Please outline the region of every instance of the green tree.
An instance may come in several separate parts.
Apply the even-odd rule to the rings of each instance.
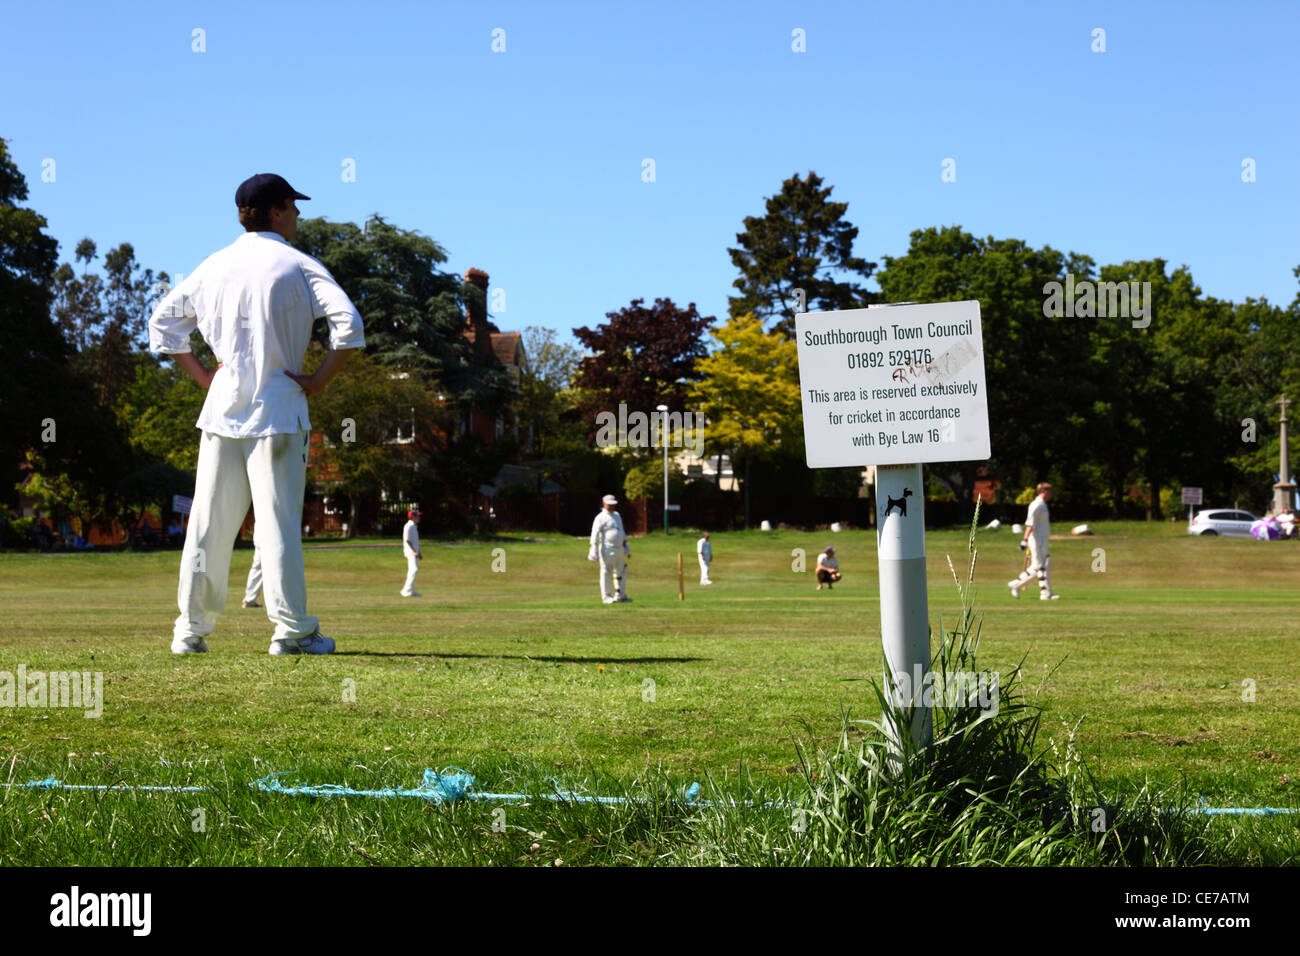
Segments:
[[[160,362],[146,359],[138,364],[132,381],[122,392],[115,410],[117,421],[131,445],[145,460],[163,462],[180,472],[192,476],[196,473],[200,434],[195,427],[207,393],[169,358]]]
[[[353,223],[332,223],[322,219],[301,220],[293,245],[323,262],[365,318],[366,353],[387,366],[422,375],[437,382],[442,393],[460,407],[474,405],[494,413],[513,393],[513,382],[489,348],[484,354],[474,349],[466,336],[465,301],[474,294],[457,277],[438,270],[448,257],[444,249],[430,237],[388,223],[376,214],[360,227]],[[316,340],[325,346],[329,340],[324,319],[317,321]]]
[[[772,447],[799,441],[802,427],[796,345],[776,331],[765,332],[760,318],[749,314],[730,318],[712,334],[718,346],[695,363],[698,380],[692,385],[688,398],[692,407],[706,418],[705,443],[717,451],[730,456],[737,474],[743,474],[744,515],[745,527],[750,527],[750,478],[753,461]]]
[[[377,497],[382,493],[413,495],[420,480],[419,471],[433,468],[440,442],[437,436],[453,429],[451,417],[437,398],[436,388],[419,372],[400,372],[367,355],[353,357],[324,391],[311,399],[310,414],[314,430],[322,434],[324,441],[312,463],[314,483],[319,491],[345,495],[349,503],[349,534],[356,532],[358,500]],[[314,346],[306,363],[309,368],[316,368],[324,358],[324,350]]]
[[[1230,313],[1229,330],[1237,338],[1227,341],[1218,351],[1217,367],[1224,376],[1216,393],[1215,425],[1224,431],[1220,457],[1231,470],[1213,500],[1250,502],[1252,507],[1262,507],[1272,496],[1271,488],[1279,463],[1280,438],[1278,398],[1284,394],[1293,402],[1288,412],[1290,438],[1296,434],[1297,409],[1300,405],[1300,294],[1286,310],[1263,299],[1248,299],[1242,304],[1216,303],[1221,312]],[[1213,467],[1217,462],[1212,458],[1206,464]]]
[[[9,154],[8,141],[0,138],[0,355],[4,355],[4,368],[0,378],[0,468],[5,479],[0,483],[11,503],[15,501],[19,469],[27,448],[43,448],[51,457],[60,458],[72,448],[45,440],[51,422],[70,438],[76,409],[81,402],[67,367],[69,349],[50,313],[52,279],[57,266],[58,243],[44,232],[48,224],[43,216],[18,204],[29,196],[26,180]]]
[[[575,408],[575,396],[570,387],[581,358],[579,351],[574,347],[558,341],[555,330],[531,326],[523,331],[524,348],[527,358],[527,366],[522,373],[520,385],[519,410],[522,419],[532,436],[532,451],[540,456],[554,455],[585,438],[581,427],[568,415]]]
[[[84,238],[76,245],[74,259],[81,267],[80,273],[69,263],[61,264],[54,274],[54,314],[66,339],[75,349],[71,364],[75,373],[93,383],[98,402],[107,408],[115,405],[121,392],[134,378],[137,365],[147,358],[147,323],[155,293],[168,278],[164,272],[156,280],[152,270],[139,268],[131,243],[122,243],[104,255],[104,276],[90,270],[97,256],[97,246],[90,238]]]
[[[664,484],[664,472],[662,459],[648,458],[633,465],[628,471],[624,479],[623,492],[627,499],[634,500],[650,497],[658,497],[662,499]],[[680,501],[685,489],[686,482],[680,471],[670,461],[669,476],[669,487],[670,501]]]
[[[1072,272],[1077,279],[1092,276],[1092,260],[1077,254],[1064,255],[1048,246],[1035,250],[1019,239],[976,238],[954,226],[913,231],[906,255],[886,258],[878,278],[886,302],[931,302],[973,300],[980,301],[991,437],[992,471],[1008,486],[1035,482],[1055,473],[1072,480],[1085,456],[1081,440],[1094,409],[1090,378],[1079,373],[1089,357],[1091,318],[1045,315],[1045,285]],[[979,462],[935,463],[928,468],[970,509]]]
[[[877,265],[853,255],[852,249],[859,230],[844,218],[848,204],[829,201],[833,186],[823,186],[821,177],[810,171],[805,178],[796,174],[784,182],[778,195],[765,199],[766,215],[744,218],[744,231],[737,235],[738,248],[728,248],[733,265],[742,273],[733,283],[739,294],[729,298],[729,313],[733,318],[752,313],[765,321],[776,318],[774,329],[787,338],[793,336],[795,314],[799,311],[798,289],[802,289],[806,312],[857,308],[871,301],[871,295],[857,282],[835,279],[837,273],[870,278]]]
[[[1167,275],[1165,260],[1157,259],[1102,267],[1099,278],[1104,283],[1136,283],[1148,315],[1135,319],[1128,316],[1095,318],[1093,340],[1101,349],[1093,356],[1092,381],[1095,391],[1123,410],[1121,422],[1103,416],[1095,422],[1089,451],[1111,464],[1111,508],[1118,514],[1130,470],[1140,475],[1148,490],[1147,517],[1159,520],[1163,514],[1159,491],[1177,479],[1186,484],[1201,484],[1213,473],[1212,482],[1222,474],[1224,447],[1233,430],[1215,417],[1215,395],[1222,377],[1215,352],[1234,338],[1219,323],[1221,312],[1201,299],[1201,291],[1184,265]],[[1144,329],[1133,324],[1150,320]]]
[[[624,402],[630,411],[652,412],[660,404],[681,407],[690,380],[696,376],[696,361],[707,353],[702,337],[714,318],[700,315],[692,302],[684,310],[668,299],[657,299],[649,308],[638,298],[619,311],[607,313],[607,322],[594,328],[578,327],[572,332],[591,353],[581,360],[573,385],[581,391],[581,412],[591,433],[596,432],[595,416],[602,411],[614,411]]]

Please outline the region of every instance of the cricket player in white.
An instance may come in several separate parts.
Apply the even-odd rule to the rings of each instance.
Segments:
[[[630,556],[625,530],[620,516],[615,509],[618,502],[614,495],[606,495],[602,500],[603,509],[594,520],[590,538],[589,561],[599,561],[601,569],[600,582],[602,599],[605,604],[631,601],[625,591],[627,560]]]
[[[419,544],[418,523],[422,513],[417,509],[411,509],[408,513],[408,520],[403,529],[403,551],[407,561],[407,577],[400,595],[406,597],[421,597],[419,593],[414,590],[414,584],[418,572],[421,556]]]
[[[709,532],[705,530],[697,542],[697,555],[701,573],[700,585],[712,585],[709,572],[712,556],[712,548],[709,539]]]
[[[1036,486],[1037,496],[1028,508],[1023,540],[1028,546],[1030,563],[1018,578],[1008,583],[1013,598],[1019,598],[1021,589],[1037,576],[1040,594],[1041,600],[1054,600],[1060,597],[1051,590],[1049,545],[1050,527],[1048,504],[1052,496],[1052,486],[1043,481]]]
[[[232,548],[251,501],[256,516],[255,541],[264,562],[264,592],[268,617],[274,625],[270,654],[332,654],[335,642],[320,633],[317,618],[308,614],[301,537],[301,522],[310,429],[307,398],[322,391],[364,339],[361,316],[321,262],[291,247],[299,215],[294,199],[308,199],[275,174],[260,174],[243,182],[235,194],[244,234],[229,246],[208,257],[161,301],[150,319],[150,351],[169,355],[208,392],[197,426],[201,432],[194,502],[182,558],[172,649],[177,654],[202,653],[225,605]],[[331,350],[317,371],[309,376],[300,373],[314,322],[321,317],[329,324]],[[191,352],[189,335],[196,327],[219,360],[216,370],[208,371]]]

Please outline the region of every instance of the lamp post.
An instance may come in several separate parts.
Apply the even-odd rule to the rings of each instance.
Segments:
[[[668,535],[669,490],[668,437],[668,406],[664,404],[659,404],[656,410],[662,413],[664,417],[662,431],[664,455],[664,483],[663,506],[663,516],[664,534]]]

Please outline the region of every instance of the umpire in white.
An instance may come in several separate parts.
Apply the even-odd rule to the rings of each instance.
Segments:
[[[310,429],[307,398],[321,392],[364,340],[361,316],[322,263],[290,246],[299,218],[296,199],[309,199],[276,174],[258,174],[242,183],[234,196],[245,235],[206,259],[161,301],[149,320],[150,351],[169,355],[208,392],[197,426],[201,432],[194,502],[182,558],[172,650],[176,654],[202,653],[225,605],[232,548],[251,501],[256,516],[255,542],[263,560],[265,608],[274,628],[270,654],[332,654],[335,642],[320,633],[317,618],[308,614],[301,537],[301,522]],[[300,374],[314,319],[322,317],[329,323],[331,350],[314,375]],[[188,335],[197,328],[220,364],[210,372],[191,353]]]
[[[627,596],[625,587],[627,564],[630,551],[621,517],[616,510],[617,500],[613,495],[606,495],[602,500],[602,509],[593,522],[588,557],[589,561],[599,561],[601,569],[600,582],[603,603],[630,602],[631,598]]]

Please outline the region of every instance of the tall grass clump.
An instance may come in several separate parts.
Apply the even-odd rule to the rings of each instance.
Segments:
[[[1039,744],[1042,709],[1025,697],[1022,661],[1008,672],[979,671],[981,621],[973,606],[977,509],[968,544],[969,563],[964,583],[953,569],[961,610],[952,628],[941,627],[931,666],[935,676],[932,712],[932,742],[914,744],[909,734],[891,731],[913,726],[914,706],[897,702],[886,666],[883,682],[871,682],[881,718],[854,722],[844,716],[837,746],[812,754],[800,748],[805,793],[791,794],[785,807],[769,802],[766,820],[747,814],[745,820],[701,819],[698,833],[723,862],[804,865],[999,865],[1003,866],[1086,865],[1183,865],[1207,862],[1215,855],[1206,817],[1196,813],[1189,798],[1174,790],[1155,792],[1148,788],[1106,796],[1088,772],[1075,745],[1076,723],[1063,746]],[[854,743],[853,724],[867,727],[866,737]]]

